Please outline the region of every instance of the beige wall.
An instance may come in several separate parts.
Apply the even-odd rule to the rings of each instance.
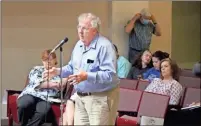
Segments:
[[[2,71],[1,67],[2,59],[2,55],[1,57],[2,54],[1,41],[2,43],[1,38],[1,34],[2,34],[0,30],[0,91],[1,91],[2,83],[1,84],[2,80],[1,82]],[[0,93],[0,103],[1,101],[0,106],[0,117],[2,117],[2,103],[1,105],[2,101],[2,96]],[[1,24],[1,2],[0,0],[0,23]],[[1,27],[2,26],[0,25],[0,28],[1,30]],[[0,119],[0,123],[1,125],[1,121]]]
[[[128,49],[128,35],[124,31],[124,27],[128,20],[130,19],[143,8],[149,8],[156,18],[162,29],[162,37],[152,37],[151,51],[155,51],[159,49],[173,54],[173,58],[179,58],[179,55],[182,49],[176,53],[175,52],[178,44],[173,35],[173,41],[172,39],[172,35],[175,31],[172,32],[172,25],[177,31],[180,24],[174,27],[175,23],[172,24],[172,2],[164,1],[124,1],[102,2],[89,2],[3,2],[1,10],[2,10],[2,28],[2,51],[3,55],[2,60],[2,91],[5,89],[15,89],[20,90],[23,88],[25,79],[31,67],[41,63],[40,56],[41,51],[47,48],[52,48],[62,39],[66,36],[69,37],[68,43],[64,45],[64,63],[65,65],[68,61],[72,50],[77,39],[76,28],[78,15],[83,12],[92,12],[99,16],[102,20],[102,25],[101,32],[106,36],[107,36],[118,46],[120,54],[127,57]],[[194,15],[189,17],[194,19],[197,13],[194,13]],[[199,46],[195,45],[197,53]],[[180,18],[186,19],[185,14]],[[199,31],[194,34],[198,36]],[[180,10],[177,6],[177,12]],[[196,42],[200,41],[198,38]],[[188,47],[186,44],[184,48]],[[177,13],[173,14],[173,17]],[[184,43],[180,43],[181,46]]]
[[[5,89],[12,89],[21,90],[24,85],[26,76],[31,68],[36,65],[41,64],[40,57],[41,51],[47,48],[52,48],[61,40],[62,40],[66,35],[69,39],[68,43],[64,45],[64,65],[68,62],[71,52],[76,42],[77,38],[76,28],[77,24],[77,16],[84,12],[93,12],[101,18],[102,22],[101,32],[106,36],[109,36],[109,14],[109,6],[108,2],[3,2],[2,5],[2,46],[3,50],[2,51],[3,55],[2,60],[2,91]]]
[[[171,39],[172,35],[171,31],[172,25],[172,2],[170,1],[150,1],[149,4],[149,8],[150,12],[154,15],[161,28],[162,34],[162,36],[158,37],[154,35],[153,35],[152,39],[152,43],[150,48],[152,52],[157,51],[155,50],[160,50],[165,51],[170,54],[171,54]]]
[[[181,2],[179,1],[173,1],[172,12],[172,55],[174,59],[176,59],[179,65],[184,68],[192,68],[193,64],[198,61],[200,61],[200,38],[201,34],[200,29],[200,22],[201,22],[200,18],[201,14],[200,10],[201,6],[200,2],[190,1]]]
[[[128,33],[127,35],[124,31],[124,27],[128,21],[129,20],[137,13],[143,8],[148,8],[149,4],[148,1],[113,1],[112,4],[112,41],[117,45],[120,55],[127,57],[128,53]]]
[[[149,8],[153,13],[157,19],[161,27],[164,36],[158,37],[153,36],[153,41],[151,46],[151,50],[154,51],[158,49],[161,49],[165,51],[170,52],[171,24],[171,2],[159,2],[137,1],[124,1],[102,2],[93,2],[88,2],[3,2],[2,7],[2,37],[3,35],[2,44],[3,49],[2,66],[3,66],[2,73],[2,89],[16,89],[20,90],[23,88],[25,79],[31,67],[41,63],[40,59],[40,55],[41,51],[47,48],[52,48],[62,39],[66,36],[69,37],[68,43],[64,45],[64,65],[68,62],[71,52],[74,46],[77,39],[76,28],[77,23],[76,21],[79,14],[83,12],[92,12],[96,14],[100,17],[102,21],[102,25],[101,32],[108,37],[118,46],[120,54],[127,57],[128,51],[128,35],[124,31],[124,27],[128,20],[130,19],[143,8]],[[156,11],[158,7],[162,11]],[[11,73],[13,73],[11,77]]]

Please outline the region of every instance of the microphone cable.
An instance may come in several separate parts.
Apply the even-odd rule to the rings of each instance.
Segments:
[[[63,49],[64,48],[60,47],[60,89],[61,91],[60,90],[61,94],[60,100],[61,99],[60,109],[61,113],[60,111],[61,115],[59,122],[63,125],[63,111],[64,107],[63,100],[63,85],[62,74],[63,60],[62,61],[63,57]]]
[[[48,71],[47,80],[47,91],[46,100],[45,113],[46,111],[45,116],[45,123],[47,123],[47,112],[48,114],[47,109],[48,100],[49,88],[49,68],[50,58],[49,60],[50,56],[49,55],[48,60],[48,68],[47,73]]]

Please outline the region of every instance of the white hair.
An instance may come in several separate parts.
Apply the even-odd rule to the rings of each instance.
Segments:
[[[146,16],[150,17],[151,15],[151,14],[147,8],[143,8],[140,13],[142,16]]]
[[[90,20],[91,21],[91,25],[92,27],[97,29],[98,30],[101,23],[100,18],[95,15],[91,13],[84,13],[80,15],[79,14],[78,21],[79,22],[81,22],[85,20]]]

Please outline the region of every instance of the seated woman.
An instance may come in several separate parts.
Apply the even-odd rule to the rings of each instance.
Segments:
[[[162,60],[160,66],[161,78],[157,78],[153,79],[153,81],[149,84],[145,90],[145,91],[155,93],[166,95],[170,96],[170,99],[169,104],[172,105],[178,105],[181,97],[182,91],[182,86],[178,81],[179,77],[178,72],[179,74],[179,69],[176,63],[169,58]]]
[[[152,60],[151,62],[152,55],[150,51],[148,50],[143,51],[140,55],[139,54],[136,60],[132,66],[131,70],[130,70],[128,75],[127,78],[130,79],[142,79],[142,74],[148,70],[149,69],[153,67]]]
[[[152,56],[152,60],[153,64],[154,67],[151,68],[144,73],[143,74],[143,78],[144,80],[148,80],[150,82],[155,78],[160,78],[160,64],[161,60],[166,59],[164,58],[169,58],[169,54],[165,52],[160,51],[156,51]]]
[[[116,45],[113,44],[115,48],[117,59],[117,74],[119,78],[126,78],[129,72],[131,67],[131,63],[124,57],[123,56],[119,56],[118,51],[118,47],[117,49]]]
[[[42,75],[43,71],[51,68],[56,66],[57,64],[56,54],[54,53],[51,54],[49,60],[49,65],[48,62],[48,57],[51,51],[52,50],[46,50],[42,52],[42,57],[41,57],[43,65],[44,66],[35,66],[30,72],[28,77],[29,79],[28,83],[29,82],[25,88],[19,96],[17,102],[17,107],[19,122],[20,122],[22,126],[38,126],[43,124],[46,120],[46,119],[50,120],[53,125],[57,125],[57,122],[51,108],[51,100],[48,99],[48,97],[55,97],[59,91],[60,85],[60,80],[59,76],[54,77],[49,79],[49,81],[44,80]],[[66,79],[62,80],[65,84]]]

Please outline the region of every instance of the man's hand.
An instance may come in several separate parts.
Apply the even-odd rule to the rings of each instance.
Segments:
[[[78,84],[83,81],[87,80],[88,74],[87,76],[87,72],[83,71],[78,72],[80,73],[74,75],[70,75],[68,81],[69,81],[71,85],[75,85]]]
[[[57,82],[50,82],[46,83],[48,82],[43,82],[42,84],[36,87],[36,89],[55,89],[60,90],[60,84]]]
[[[49,78],[49,80],[55,76],[59,75],[59,70],[56,68],[54,67],[48,70],[45,70],[42,75],[43,78],[46,82]],[[49,71],[49,76],[48,74]]]
[[[151,19],[153,23],[157,23],[155,18],[153,14],[151,14],[150,21]]]
[[[52,80],[50,82],[54,83],[53,86],[53,88],[55,88],[59,90],[61,90],[61,85],[63,89],[64,88],[65,88],[68,78],[62,78],[62,84],[59,82],[61,82],[60,78],[59,80],[54,80],[56,81]]]
[[[135,15],[132,19],[133,21],[139,19],[140,19],[141,15],[142,14],[139,13],[135,14]]]
[[[51,82],[51,86],[53,86],[51,88],[55,89],[60,90],[60,83]]]
[[[159,25],[157,21],[156,20],[156,19],[152,13],[150,18],[152,21],[152,22],[155,26],[155,30],[154,34],[157,36],[161,36],[162,35],[160,26]]]

